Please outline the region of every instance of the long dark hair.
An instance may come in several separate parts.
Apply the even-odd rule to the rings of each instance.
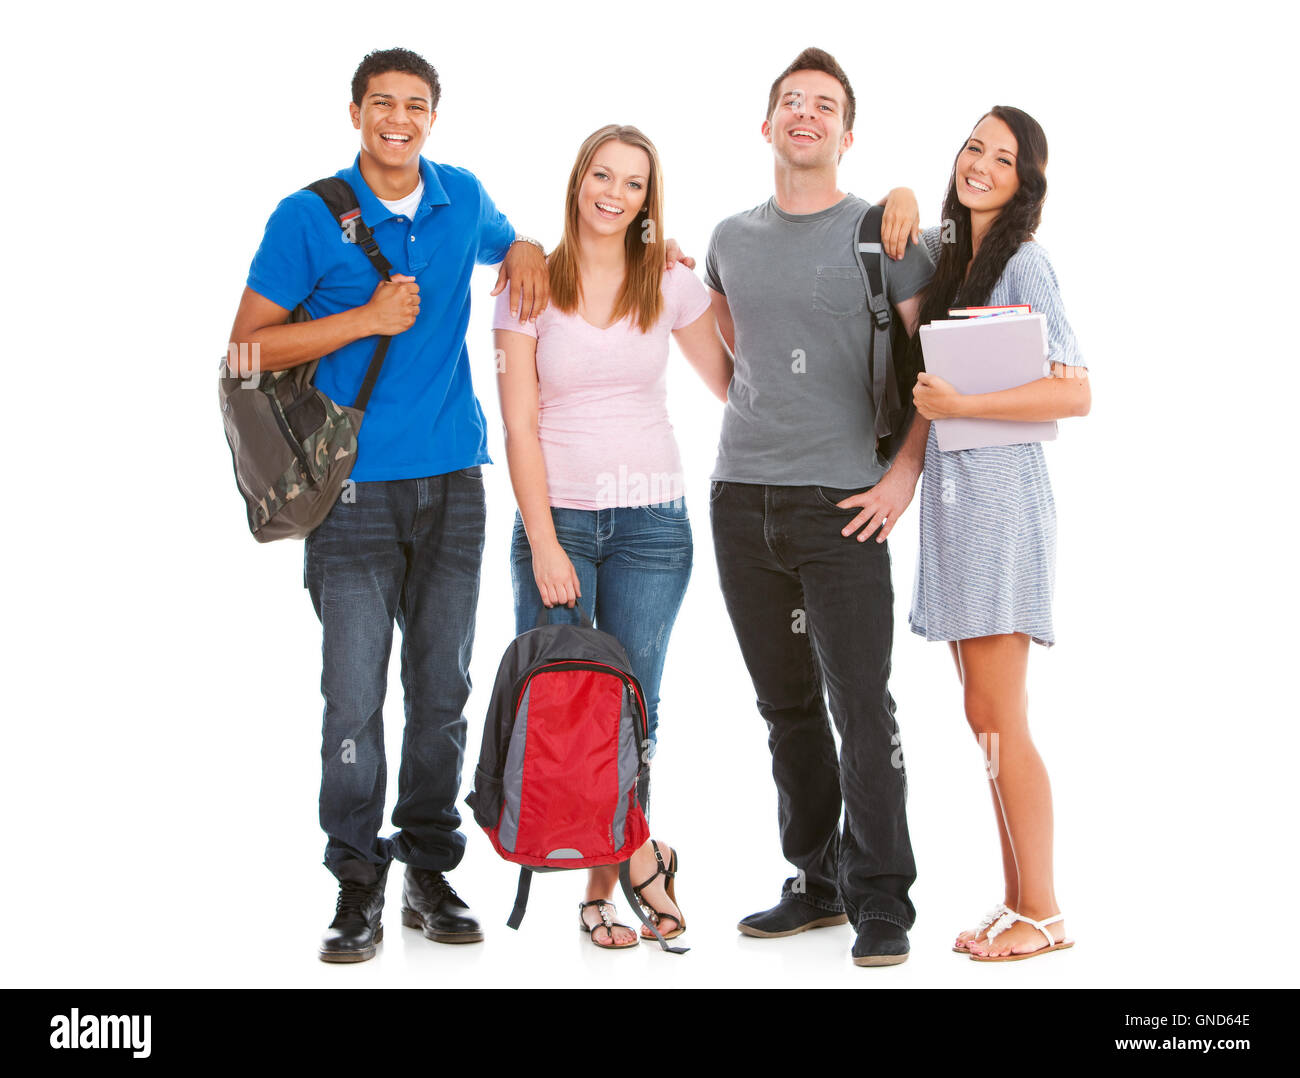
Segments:
[[[956,174],[957,162],[970,141],[965,139],[955,158],[942,213],[944,234],[936,271],[922,298],[920,324],[944,318],[960,291],[962,306],[984,306],[1008,261],[1038,227],[1047,189],[1045,171],[1048,154],[1046,137],[1040,125],[1024,111],[1010,106],[994,106],[979,122],[991,115],[1005,122],[1017,141],[1016,166],[1019,188],[991,225],[972,264],[972,233],[970,212],[958,199]]]

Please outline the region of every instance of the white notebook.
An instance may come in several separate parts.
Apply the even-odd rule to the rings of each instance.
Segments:
[[[1020,315],[1008,314],[995,317],[936,321],[919,329],[926,371],[947,380],[962,394],[988,393],[1013,388],[1046,376],[1050,369],[1045,315],[1032,313]],[[948,451],[1050,440],[1057,438],[1057,421],[1033,422],[1009,421],[979,418],[950,418],[935,421],[938,445],[941,451]]]

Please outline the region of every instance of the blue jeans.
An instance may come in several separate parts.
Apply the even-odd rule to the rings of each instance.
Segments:
[[[551,507],[558,540],[572,562],[580,582],[582,605],[599,629],[616,637],[628,653],[632,672],[640,683],[646,700],[651,756],[657,744],[659,690],[669,636],[684,596],[693,563],[692,535],[684,499],[647,506],[586,510]],[[517,512],[511,554],[517,634],[532,629],[543,606],[533,573],[531,550],[522,520]],[[566,607],[554,607],[550,616],[553,623],[577,623],[577,612]]]
[[[327,836],[325,864],[338,878],[370,883],[393,857],[417,867],[446,872],[460,863],[466,843],[455,802],[459,792],[467,722],[462,712],[470,690],[469,672],[485,530],[485,503],[481,467],[416,479],[356,483],[353,501],[345,494],[305,543],[304,579],[323,630],[321,690],[324,697],[320,823]],[[382,717],[394,620],[402,630],[401,664],[405,701],[405,721],[393,837],[381,837],[387,777]]]

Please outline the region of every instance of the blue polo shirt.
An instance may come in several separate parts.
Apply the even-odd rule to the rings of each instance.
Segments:
[[[516,235],[513,228],[469,170],[419,159],[425,190],[412,220],[393,214],[379,201],[361,176],[359,155],[351,167],[337,172],[355,191],[362,215],[395,273],[413,275],[420,288],[420,312],[413,326],[393,338],[364,416],[352,478],[361,481],[419,478],[490,462],[484,415],[473,390],[465,338],[470,314],[470,281],[475,264],[499,264]],[[342,229],[317,194],[302,189],[282,200],[273,212],[249,271],[248,288],[290,311],[302,302],[315,319],[365,305],[380,280],[361,248],[344,240]],[[352,405],[375,349],[376,337],[359,339],[321,358],[314,383],[340,404]]]

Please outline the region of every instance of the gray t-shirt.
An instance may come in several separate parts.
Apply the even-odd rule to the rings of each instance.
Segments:
[[[758,484],[862,488],[876,483],[885,471],[876,451],[870,389],[869,351],[872,323],[856,255],[857,225],[868,204],[850,193],[834,206],[812,214],[794,215],[779,209],[775,199],[722,221],[712,233],[705,264],[705,284],[726,296],[735,327],[735,372],[728,392],[713,479]],[[901,262],[883,257],[886,295],[895,306],[926,286],[935,268],[925,245],[909,245]]]

